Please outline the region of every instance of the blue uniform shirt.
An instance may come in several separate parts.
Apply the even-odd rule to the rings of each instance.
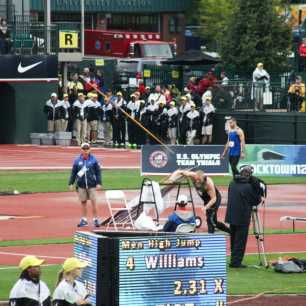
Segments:
[[[100,166],[98,162],[95,157],[91,154],[89,154],[88,159],[84,161],[82,154],[77,158],[75,159],[71,173],[70,179],[69,181],[69,185],[72,185],[76,180],[77,182],[77,186],[85,189],[92,188],[96,187],[97,184],[101,185],[101,171]]]
[[[241,152],[241,143],[240,138],[237,131],[238,131],[236,128],[235,130],[231,130],[228,135],[229,145],[229,156],[240,156]]]

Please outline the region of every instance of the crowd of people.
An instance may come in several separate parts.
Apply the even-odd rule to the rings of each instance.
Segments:
[[[98,75],[90,72],[89,68],[85,68],[82,75],[73,74],[60,100],[56,93],[51,94],[50,98],[45,104],[44,109],[48,122],[48,133],[71,131],[78,145],[84,142],[90,142],[94,144],[101,141],[105,146],[123,147],[127,146],[138,147],[144,144],[157,144],[157,137],[161,142],[169,144],[204,144],[212,142],[215,108],[212,103],[211,80],[201,85],[200,92],[194,90],[194,85],[190,81],[182,94],[175,85],[167,86],[158,85],[153,88],[146,86],[141,82],[136,90],[131,94],[127,95],[122,91],[112,92],[105,90],[102,74]],[[135,121],[139,122],[144,128],[138,126]],[[145,129],[155,136],[150,135],[144,131]]]

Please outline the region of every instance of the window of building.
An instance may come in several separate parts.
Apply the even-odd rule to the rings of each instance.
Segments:
[[[146,15],[116,14],[112,14],[110,19],[108,19],[108,24],[107,28],[109,29],[118,30],[135,31],[150,32],[158,32],[159,30],[159,16],[155,14],[150,15]]]
[[[177,33],[181,31],[181,28],[179,24],[179,20],[177,16],[170,16],[169,19],[169,32],[172,33]]]

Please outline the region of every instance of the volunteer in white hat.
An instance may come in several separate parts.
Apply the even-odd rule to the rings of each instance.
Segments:
[[[37,306],[51,306],[51,301],[50,292],[46,284],[40,279],[41,273],[40,265],[45,261],[34,256],[28,255],[30,256],[23,257],[19,264],[19,267],[22,271],[18,280],[13,287],[10,293],[9,300],[9,306],[22,306],[26,305]]]
[[[72,257],[73,258],[67,258],[63,264],[62,269],[59,274],[57,285],[53,295],[53,304],[57,306],[80,305],[90,305],[89,295],[83,283],[77,280],[81,276],[82,270],[88,266],[87,263],[76,258]]]

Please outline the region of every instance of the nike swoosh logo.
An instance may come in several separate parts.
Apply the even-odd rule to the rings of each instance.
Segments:
[[[22,74],[41,64],[44,61],[40,61],[40,62],[35,63],[31,65],[25,66],[23,67],[21,63],[21,61],[19,64],[17,70],[20,74]]]

